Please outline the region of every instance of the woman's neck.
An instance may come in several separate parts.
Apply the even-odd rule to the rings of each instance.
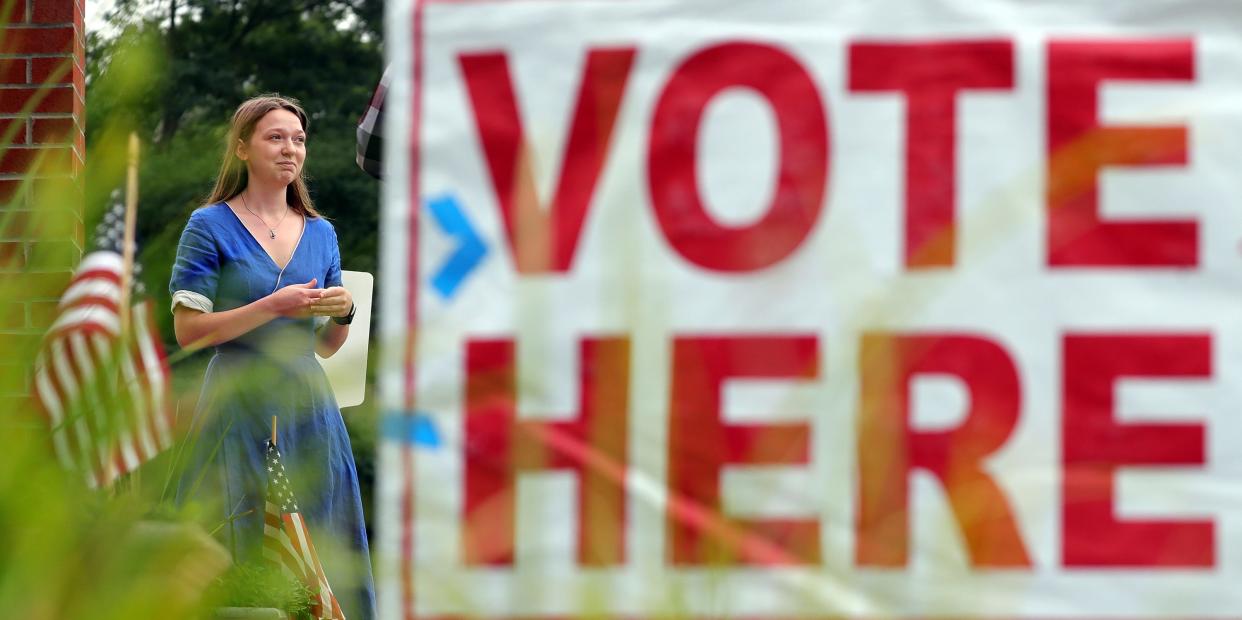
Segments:
[[[252,181],[247,186],[242,193],[243,198],[249,208],[262,216],[278,217],[283,214],[287,207],[286,192],[286,186],[271,187]]]

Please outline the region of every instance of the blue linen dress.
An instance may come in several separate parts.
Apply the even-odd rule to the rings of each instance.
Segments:
[[[278,418],[278,444],[298,505],[335,594],[348,620],[370,620],[376,613],[368,544],[353,453],[340,411],[323,369],[314,356],[315,320],[280,317],[231,341],[218,345],[207,369],[195,417],[192,446],[178,491],[178,501],[201,500],[220,502],[228,522],[220,532],[238,562],[260,562],[267,475],[263,442],[271,436],[271,418]],[[225,311],[244,306],[268,295],[280,287],[317,280],[316,288],[341,285],[338,241],[333,226],[323,218],[308,218],[289,263],[281,270],[225,202],[196,209],[181,235],[169,291],[192,291],[213,301],[212,311]]]

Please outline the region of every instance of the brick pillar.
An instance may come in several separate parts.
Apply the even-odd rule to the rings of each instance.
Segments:
[[[0,0],[0,405],[25,392],[34,351],[83,250],[83,181],[85,104],[83,0]]]

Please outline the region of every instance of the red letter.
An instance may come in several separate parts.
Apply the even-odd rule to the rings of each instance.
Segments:
[[[954,264],[955,243],[956,99],[959,91],[970,89],[1013,89],[1013,47],[1011,41],[989,40],[974,42],[905,43],[856,43],[850,45],[849,88],[853,91],[902,91],[906,98],[906,207],[905,262],[908,267],[948,267]]]
[[[512,340],[470,341],[467,345],[466,441],[465,524],[464,555],[467,564],[512,564],[514,548],[514,503],[518,473],[557,468],[574,470],[578,476],[578,557],[581,564],[596,566],[613,565],[624,561],[625,516],[624,483],[627,460],[627,436],[629,340],[617,339],[587,339],[582,342],[579,415],[572,420],[552,422],[518,418],[515,411],[514,352]]]
[[[1020,387],[1014,365],[1008,354],[997,343],[975,336],[947,335],[897,335],[872,333],[863,335],[860,361],[862,413],[857,447],[860,479],[856,558],[858,565],[901,566],[907,564],[909,527],[908,480],[910,469],[921,468],[937,476],[945,490],[975,566],[1008,567],[1027,566],[1031,563],[1004,493],[983,469],[981,462],[1005,444],[1019,417]],[[919,431],[911,428],[909,393],[913,378],[926,374],[948,374],[963,380],[971,399],[964,423],[953,429],[941,431]]]
[[[1152,220],[1104,221],[1099,214],[1098,172],[1109,166],[1186,165],[1186,130],[1184,126],[1143,127],[1102,125],[1098,116],[1098,90],[1106,79],[1193,81],[1195,70],[1193,41],[1185,41],[1051,42],[1048,48],[1048,154],[1047,158],[1048,260],[1050,266],[1081,266],[1100,267],[1145,266],[1193,267],[1198,263],[1197,222],[1193,220]]]
[[[818,347],[814,336],[782,337],[678,338],[674,341],[668,448],[669,487],[668,546],[671,561],[677,565],[739,562],[753,564],[818,562],[820,554],[817,520],[735,520],[721,516],[720,473],[724,466],[734,464],[799,464],[808,462],[808,433],[806,424],[725,424],[721,418],[721,390],[726,379],[734,377],[765,378],[815,378],[818,374]]]
[[[506,56],[501,52],[459,55],[459,61],[468,89],[481,144],[486,156],[497,201],[502,213],[516,268],[522,274],[533,274],[567,271],[571,267],[580,231],[608,152],[614,124],[635,51],[631,48],[611,50],[590,50],[555,191],[549,207],[544,208],[536,194],[532,170],[533,164],[529,145],[525,139]]]
[[[810,75],[792,56],[775,47],[751,43],[726,43],[702,50],[685,61],[670,78],[657,103],[651,128],[648,173],[652,204],[662,230],[674,249],[689,261],[704,268],[721,271],[749,271],[771,266],[792,253],[809,233],[821,210],[827,181],[828,139],[824,105]],[[772,202],[766,214],[755,224],[743,227],[720,227],[705,210],[697,184],[696,151],[700,121],[707,104],[722,91],[737,87],[750,88],[768,100],[776,117],[780,136],[780,160]]]
[[[1133,567],[1138,566],[1209,567],[1214,565],[1214,525],[1212,521],[1122,520],[1115,515],[1113,477],[1120,465],[1201,465],[1204,461],[1204,430],[1201,424],[1119,424],[1114,417],[1114,391],[1117,380],[1123,377],[1211,377],[1211,338],[1207,335],[1067,335],[1064,340],[1063,447],[1063,562],[1070,567]]]

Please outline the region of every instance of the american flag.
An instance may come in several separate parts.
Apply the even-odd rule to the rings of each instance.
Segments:
[[[171,446],[170,372],[148,300],[133,304],[127,331],[120,314],[123,261],[120,251],[124,226],[124,206],[117,203],[96,230],[96,248],[83,259],[58,304],[57,315],[42,344],[36,361],[33,387],[34,399],[51,425],[53,449],[63,466],[82,472],[91,488],[105,487]],[[136,284],[133,299],[141,298],[141,286]],[[138,282],[136,266],[133,281]]]
[[[263,554],[265,558],[279,566],[282,570],[304,583],[314,596],[311,608],[312,616],[323,619],[346,620],[338,602],[332,591],[296,502],[277,446],[269,439],[266,443],[266,466],[268,473],[268,486],[265,506]]]

